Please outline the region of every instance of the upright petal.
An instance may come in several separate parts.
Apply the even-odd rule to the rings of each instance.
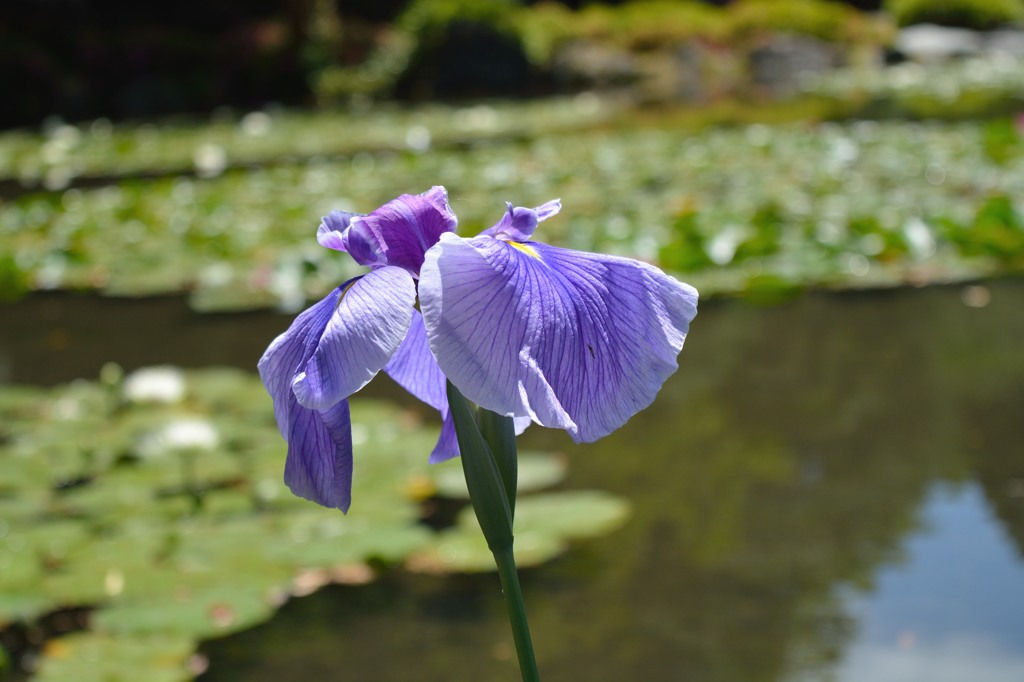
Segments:
[[[507,210],[499,222],[490,228],[482,232],[481,236],[485,235],[508,241],[522,242],[529,240],[539,223],[557,214],[561,209],[561,203],[558,198],[533,209],[522,207],[514,207],[510,202],[506,202]]]
[[[348,229],[353,218],[362,216],[362,214],[342,211],[333,211],[323,218],[317,233],[317,240],[322,246],[340,251],[346,251],[344,240],[344,233]]]
[[[437,242],[441,235],[456,230],[457,220],[448,203],[445,187],[436,186],[421,195],[402,195],[367,215],[352,217],[342,236],[345,248],[359,264],[375,267],[390,265],[402,268],[417,278],[426,251]]]
[[[446,460],[459,455],[458,444],[449,413],[445,386],[446,380],[430,350],[422,316],[418,311],[414,311],[412,321],[408,333],[400,346],[384,369],[394,380],[411,394],[440,412],[444,424],[436,446],[430,456],[430,463]]]
[[[326,410],[364,386],[390,359],[405,337],[411,323],[416,296],[415,284],[409,274],[400,268],[383,267],[347,284],[312,354],[294,377],[292,388],[299,403],[309,409]]]
[[[566,429],[576,441],[592,441],[610,433],[651,402],[665,380],[677,369],[676,359],[696,311],[697,291],[651,266],[634,260],[568,250],[535,243],[510,243],[484,236],[469,241],[445,234],[437,247],[428,252],[418,289],[429,343],[442,371],[473,401],[496,412],[521,417],[527,415],[542,425]]]

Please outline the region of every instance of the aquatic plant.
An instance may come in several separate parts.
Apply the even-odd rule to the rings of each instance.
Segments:
[[[469,240],[454,234],[457,221],[442,186],[418,195],[403,195],[366,215],[335,211],[323,219],[317,235],[320,245],[348,253],[371,272],[346,282],[301,315],[270,346],[259,363],[260,375],[273,399],[277,424],[289,446],[284,479],[296,495],[347,512],[351,503],[353,451],[348,398],[383,369],[403,387],[439,411],[445,423],[430,458],[438,462],[460,454],[470,496],[480,527],[497,564],[524,680],[539,679],[513,554],[513,528],[518,471],[515,435],[531,422],[565,430],[577,443],[596,440],[612,432],[652,402],[665,380],[677,369],[676,360],[696,312],[697,290],[640,261],[547,246],[531,239],[538,224],[561,211],[558,199],[533,209],[511,206],[495,225]],[[474,413],[463,394],[478,405]]]

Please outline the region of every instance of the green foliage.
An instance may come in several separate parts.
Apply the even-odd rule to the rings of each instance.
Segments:
[[[885,36],[885,29],[867,15],[857,11],[842,3],[823,0],[741,0],[729,6],[731,31],[734,36],[770,31],[808,35],[827,41],[843,43],[876,42]]]
[[[891,35],[887,24],[840,3],[826,0],[740,0],[722,8],[691,0],[642,0],[614,5],[589,3],[574,12],[561,3],[548,1],[525,7],[516,0],[481,2],[473,0],[414,0],[397,20],[392,30],[383,33],[379,43],[362,65],[328,67],[319,74],[316,90],[324,101],[334,101],[354,94],[371,95],[388,93],[402,73],[424,53],[441,44],[453,23],[477,23],[516,40],[533,63],[547,68],[558,48],[579,39],[630,51],[672,48],[692,40],[718,45],[729,45],[743,51],[771,32],[804,34],[843,44],[880,44]]]
[[[30,290],[29,275],[19,265],[14,253],[0,251],[0,303],[17,300]]]
[[[168,175],[194,173],[203,178],[216,177],[232,169],[360,153],[409,150],[408,132],[413,129],[428,129],[430,146],[460,146],[494,138],[536,136],[569,128],[589,127],[608,119],[611,109],[593,100],[555,98],[540,103],[503,102],[479,107],[423,106],[411,110],[385,106],[344,110],[326,109],[315,112],[268,110],[235,115],[219,113],[206,121],[167,120],[159,123],[113,125],[104,119],[76,126],[63,124],[36,134],[20,131],[0,133],[0,181],[19,185],[23,190],[62,190],[78,178],[116,178],[123,175]]]
[[[1024,267],[1024,214],[1016,204],[1013,196],[997,194],[988,198],[979,208],[972,222],[960,225],[950,222],[944,222],[945,237],[955,243],[967,254],[972,256],[994,258],[1010,267]]]
[[[276,305],[298,307],[359,271],[351,258],[318,246],[312,238],[320,217],[332,209],[369,210],[403,191],[420,191],[441,181],[448,186],[463,236],[495,223],[504,199],[533,206],[560,195],[567,210],[543,226],[541,239],[557,245],[642,257],[684,274],[705,292],[740,291],[775,277],[796,286],[866,286],[1004,272],[1017,266],[1010,239],[999,254],[970,246],[972,240],[992,241],[980,231],[967,230],[993,192],[1009,196],[1024,180],[1024,148],[1015,125],[872,123],[684,128],[673,118],[661,124],[621,122],[617,129],[550,133],[563,120],[595,121],[602,107],[589,98],[511,107],[477,106],[382,118],[380,125],[418,124],[435,140],[461,127],[467,137],[497,135],[490,143],[440,148],[427,153],[389,151],[365,152],[332,161],[315,159],[201,179],[170,178],[23,196],[0,205],[0,232],[29,288],[87,288],[118,295],[189,291],[196,309],[235,309]],[[172,141],[203,137],[201,129],[152,133],[153,144],[175,159]],[[502,139],[517,117],[525,132],[520,139]],[[131,157],[130,162],[169,163],[158,155]],[[942,225],[961,226],[956,240]],[[329,115],[315,126],[330,129]]]
[[[313,89],[321,103],[347,102],[354,97],[365,98],[388,96],[402,75],[428,52],[443,44],[453,23],[471,23],[483,25],[505,35],[515,36],[515,20],[520,4],[515,0],[499,0],[484,2],[469,0],[413,0],[395,21],[394,25],[380,32],[380,37],[370,49],[365,60],[357,64],[331,64],[319,71],[314,78]]]
[[[516,0],[495,0],[488,2],[478,2],[474,0],[413,0],[395,23],[399,29],[417,37],[418,42],[429,44],[441,40],[451,24],[457,22],[468,22],[484,24],[500,31],[512,31],[515,11],[521,7],[521,3]]]
[[[143,369],[125,378],[115,366],[107,366],[99,383],[81,381],[51,391],[0,386],[0,516],[4,540],[0,547],[0,628],[18,620],[30,624],[47,613],[69,606],[92,607],[88,632],[50,640],[43,648],[40,675],[43,680],[190,680],[185,663],[199,641],[243,630],[268,619],[291,594],[305,594],[328,582],[365,582],[373,579],[375,567],[418,561],[449,541],[448,533],[433,533],[421,521],[420,501],[445,489],[458,498],[461,491],[441,482],[462,475],[459,459],[435,468],[426,463],[438,433],[391,406],[363,399],[352,404],[352,419],[359,460],[354,489],[356,505],[348,516],[294,497],[281,482],[286,447],[274,423],[271,403],[257,377],[232,370],[181,371],[171,367]],[[624,516],[626,503],[607,494],[591,507],[593,519],[538,517],[528,527],[546,543],[543,553],[528,541],[521,544],[531,564],[563,553],[570,539],[595,536],[611,528],[607,509],[613,507]],[[524,468],[523,489],[539,489],[561,481],[566,472],[563,460],[532,452]],[[530,502],[571,513],[588,508],[578,493],[552,493]],[[434,562],[430,571],[464,570],[461,565]],[[81,676],[70,672],[93,659]]]
[[[994,161],[999,164],[1007,163],[1020,154],[1024,145],[1024,137],[1018,129],[1021,124],[1012,119],[1004,119],[993,120],[984,126],[983,143],[986,154]]]
[[[1024,3],[1020,0],[886,0],[885,8],[895,19],[900,26],[924,23],[931,23],[982,30],[992,28],[1024,19]]]
[[[837,70],[805,83],[805,91],[838,103],[845,102],[850,114],[862,118],[882,119],[903,118],[954,120],[988,119],[1014,115],[1024,107],[1024,60],[1006,55],[980,57],[936,64],[909,62],[886,67],[862,66]]]
[[[115,636],[88,632],[72,634],[49,643],[44,653],[38,674],[31,679],[40,682],[65,682],[72,679],[81,682],[131,682],[143,678],[150,682],[186,682],[194,677],[187,664],[195,648],[194,640],[186,636],[170,636],[166,635],[133,637]]]
[[[629,505],[620,499],[599,491],[572,491],[556,494],[532,495],[520,498],[517,503],[514,524],[516,564],[523,568],[540,564],[562,553],[568,540],[602,536],[620,527],[629,517]],[[455,527],[441,532],[429,546],[415,554],[410,560],[410,567],[421,572],[480,572],[493,570],[494,558],[484,539],[476,515],[468,507],[459,516]]]
[[[887,35],[884,25],[845,5],[824,0],[741,0],[721,9],[699,2],[663,0],[640,0],[612,7],[595,2],[574,13],[558,3],[542,3],[520,13],[517,19],[518,30],[529,55],[536,61],[544,63],[560,44],[579,39],[609,43],[625,49],[638,50],[673,46],[689,40],[696,40],[737,45],[770,31],[804,34],[835,42],[850,43],[865,41],[877,42]]]

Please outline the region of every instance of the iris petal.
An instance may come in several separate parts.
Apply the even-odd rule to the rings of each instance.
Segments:
[[[411,325],[404,340],[384,369],[396,382],[415,397],[439,411],[443,421],[442,431],[430,458],[431,463],[443,461],[459,455],[458,445],[449,413],[445,385],[446,380],[430,350],[422,317],[418,311],[414,311]]]
[[[521,242],[530,239],[538,224],[560,212],[562,204],[558,198],[533,209],[522,207],[514,207],[510,202],[506,202],[507,210],[497,224],[481,233],[499,239]]]
[[[353,466],[351,428],[348,400],[343,400],[324,412],[304,408],[293,398],[291,404],[290,431],[288,435],[288,453],[285,466],[284,479],[293,494],[325,506],[347,511],[351,503],[352,470]]]
[[[366,385],[390,359],[405,337],[410,325],[416,297],[415,285],[409,274],[400,268],[383,267],[345,285],[339,302],[323,332],[314,351],[293,380],[292,388],[299,403],[309,409],[326,410]]]
[[[258,372],[273,401],[276,421],[282,436],[287,439],[290,431],[291,403],[294,399],[291,386],[294,376],[308,361],[313,354],[337,304],[343,287],[339,287],[319,302],[303,312],[295,319],[287,331],[281,334],[271,343],[258,363]]]
[[[288,443],[288,453],[285,468],[285,481],[295,494],[323,505],[347,511],[350,502],[352,459],[351,434],[347,401],[342,401],[324,413],[302,407],[296,399],[291,387],[292,379],[299,368],[305,365],[315,352],[320,339],[332,316],[342,291],[340,286],[321,301],[299,315],[288,330],[273,341],[258,364],[259,373],[273,400],[276,420],[280,431]]]
[[[353,218],[359,217],[363,214],[340,211],[333,211],[323,218],[317,232],[317,240],[322,246],[340,251],[346,251],[344,240],[344,234]]]
[[[353,217],[343,235],[345,249],[361,264],[373,267],[388,265],[401,267],[417,278],[426,251],[435,244],[442,234],[454,231],[457,224],[457,220],[448,203],[447,192],[442,186],[436,186],[421,195],[402,195],[365,216]]]
[[[531,417],[542,425],[566,429],[577,442],[590,442],[610,433],[652,402],[664,381],[677,369],[676,359],[696,311],[697,291],[649,265],[629,259],[567,250],[536,243],[509,243],[486,236],[468,240],[444,234],[436,247],[427,253],[418,290],[429,343],[442,371],[474,402],[497,413]]]
[[[429,349],[426,332],[422,316],[419,311],[414,310],[407,335],[384,369],[386,373],[413,396],[439,411],[447,409],[447,400],[445,388],[445,377]]]

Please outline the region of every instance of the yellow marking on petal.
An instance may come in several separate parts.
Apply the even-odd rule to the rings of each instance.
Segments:
[[[541,257],[535,249],[524,243],[508,241],[507,244],[519,250],[529,256],[539,261],[543,262]]]
[[[335,313],[341,305],[343,299],[350,289],[362,278],[358,277],[353,279],[340,293],[334,309]]]

